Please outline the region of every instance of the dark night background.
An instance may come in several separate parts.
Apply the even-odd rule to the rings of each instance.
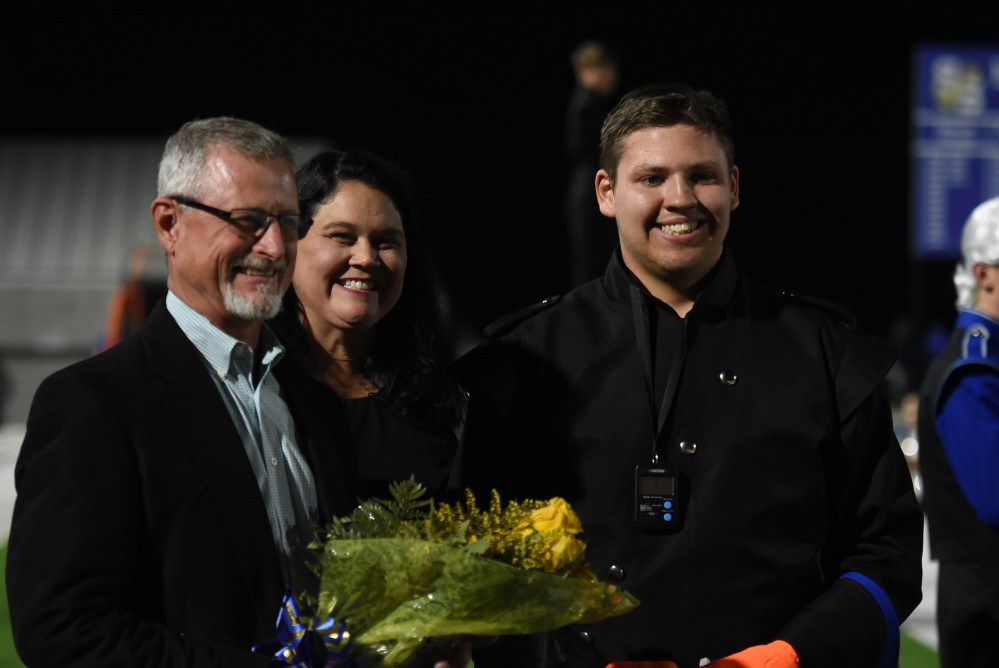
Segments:
[[[426,5],[258,4],[140,6],[130,10],[64,9],[37,4],[27,17],[6,19],[0,29],[6,134],[130,135],[162,139],[193,117],[228,114],[252,118],[286,135],[322,136],[334,147],[372,147],[392,152],[414,172],[421,192],[420,214],[432,237],[439,268],[458,316],[474,327],[568,287],[562,203],[566,169],[562,149],[564,107],[573,81],[567,54],[584,38],[598,38],[614,46],[622,57],[622,89],[653,81],[677,80],[712,89],[726,98],[734,118],[742,201],[734,216],[731,241],[742,267],[776,287],[835,300],[856,311],[863,327],[884,335],[903,314],[922,324],[939,313],[949,323],[952,313],[951,263],[914,262],[908,255],[910,55],[918,42],[999,42],[999,3],[936,3],[930,12],[902,2],[893,6],[798,3],[793,10],[774,5],[654,2],[638,4],[477,4],[455,9]]]

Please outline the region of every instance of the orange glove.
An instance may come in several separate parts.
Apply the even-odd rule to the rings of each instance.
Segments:
[[[790,644],[782,640],[777,640],[766,645],[753,646],[739,652],[708,663],[704,668],[799,668],[799,660],[795,651]]]
[[[671,661],[615,661],[608,664],[605,668],[679,668],[677,664]]]

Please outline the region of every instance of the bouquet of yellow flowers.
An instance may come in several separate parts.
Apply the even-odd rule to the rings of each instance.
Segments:
[[[438,503],[424,497],[425,489],[413,479],[390,485],[391,500],[372,499],[361,503],[351,515],[335,519],[326,531],[320,558],[320,589],[311,620],[302,616],[294,599],[286,598],[282,615],[285,632],[279,631],[285,664],[305,667],[301,655],[309,650],[299,644],[310,632],[321,637],[326,649],[325,666],[400,666],[425,644],[464,635],[493,636],[546,632],[572,623],[590,623],[626,613],[639,604],[628,592],[598,580],[584,558],[585,545],[580,539],[581,521],[563,498],[503,502],[493,489],[488,510],[479,509],[472,491],[465,490],[465,503]]]

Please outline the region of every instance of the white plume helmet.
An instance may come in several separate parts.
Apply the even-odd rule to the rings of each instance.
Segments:
[[[974,306],[977,292],[977,286],[973,273],[973,267],[976,262],[982,262],[991,265],[999,265],[999,196],[980,203],[969,216],[964,225],[961,241],[962,261],[958,262],[954,275],[954,283],[957,294],[957,307],[962,308],[970,308]]]

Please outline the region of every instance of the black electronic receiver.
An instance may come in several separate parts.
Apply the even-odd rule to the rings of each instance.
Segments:
[[[635,469],[635,522],[640,528],[666,530],[674,529],[678,523],[677,487],[678,488],[676,471],[671,467],[663,465],[639,466]]]

